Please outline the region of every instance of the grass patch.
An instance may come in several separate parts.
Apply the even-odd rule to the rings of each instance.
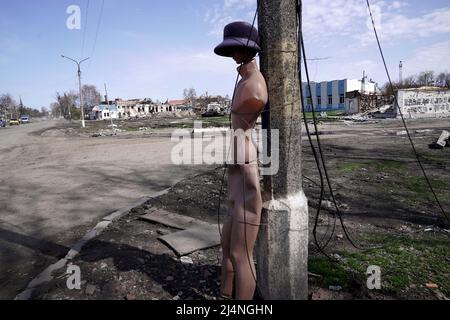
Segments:
[[[338,284],[346,288],[354,281],[365,287],[366,271],[369,265],[376,265],[381,268],[382,286],[381,292],[390,295],[408,294],[417,297],[433,295],[431,291],[425,287],[425,283],[435,283],[439,285],[439,290],[447,296],[450,296],[450,270],[449,266],[450,252],[450,241],[447,236],[435,234],[425,234],[417,238],[410,236],[367,236],[360,237],[367,243],[379,243],[384,247],[365,251],[350,252],[344,251],[338,253],[345,259],[340,263],[333,263],[324,258],[312,257],[309,262],[309,271],[321,275],[323,284],[329,285]]]
[[[364,161],[339,163],[337,166],[337,171],[340,173],[347,173],[365,169],[372,172],[387,172],[394,173],[407,168],[407,164],[398,161],[392,160],[362,160]]]
[[[355,274],[352,270],[347,269],[345,265],[333,262],[323,257],[311,257],[308,262],[308,268],[309,272],[323,276],[318,280],[320,284],[327,287],[330,286],[336,286],[338,285],[347,290],[351,287],[352,279],[353,281]]]

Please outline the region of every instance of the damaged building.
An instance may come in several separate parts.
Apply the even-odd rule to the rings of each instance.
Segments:
[[[450,90],[438,87],[422,87],[420,88],[401,89],[396,92],[399,107],[404,117],[408,119],[421,118],[431,118],[450,117]],[[396,117],[400,117],[399,109],[392,110]]]
[[[306,94],[303,102],[307,111],[311,111],[313,104],[315,110],[320,112],[327,111],[339,111],[347,113],[360,113],[360,105],[359,101],[353,100],[353,102],[348,100],[352,97],[356,98],[359,95],[369,95],[377,93],[377,87],[376,83],[369,79],[364,75],[363,79],[348,79],[328,81],[318,83],[314,82],[311,82],[311,92],[309,92],[309,87],[307,83],[303,83],[303,89]]]

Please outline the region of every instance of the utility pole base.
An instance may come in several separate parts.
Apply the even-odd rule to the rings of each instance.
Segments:
[[[259,291],[264,300],[308,300],[308,206],[306,196],[302,190],[296,194],[284,199],[275,199],[265,203],[264,207],[256,252],[258,277],[257,282]]]

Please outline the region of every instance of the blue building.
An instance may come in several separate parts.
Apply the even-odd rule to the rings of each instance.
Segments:
[[[376,84],[373,82],[365,80],[349,79],[328,81],[317,83],[315,82],[311,82],[311,93],[309,90],[307,83],[303,83],[304,101],[303,101],[306,111],[312,111],[312,106],[314,106],[315,111],[345,111],[346,107],[346,97],[347,93],[356,91],[366,93],[375,93],[376,88]]]

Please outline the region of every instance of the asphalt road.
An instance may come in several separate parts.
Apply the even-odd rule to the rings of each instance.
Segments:
[[[174,166],[170,161],[170,152],[173,145],[169,138],[117,137],[94,138],[45,136],[36,133],[58,124],[50,121],[0,129],[0,299],[12,299],[27,286],[30,280],[49,265],[65,255],[69,247],[79,239],[102,218],[116,210],[127,206],[141,198],[162,190],[193,174],[206,170],[203,166],[189,167]]]

